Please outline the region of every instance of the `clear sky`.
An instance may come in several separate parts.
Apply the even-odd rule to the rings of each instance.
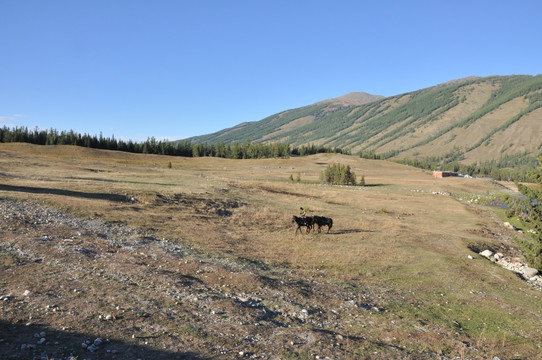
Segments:
[[[416,90],[463,77],[519,74],[536,75],[542,73],[542,0],[470,0],[464,1],[418,0],[351,0],[215,0],[0,0],[0,126],[23,126],[64,130],[142,141],[151,136],[173,140],[210,133],[247,121],[256,121],[278,112],[357,91],[388,96]]]

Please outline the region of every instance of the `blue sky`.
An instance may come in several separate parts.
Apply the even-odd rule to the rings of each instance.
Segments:
[[[244,1],[134,0],[0,0],[0,126],[22,126],[67,130],[141,141],[151,136],[173,140],[210,133],[247,121],[255,121],[284,110],[303,106],[356,91],[389,96],[420,89],[462,77],[519,74],[536,75],[542,73],[542,4],[539,0],[493,1],[415,1],[342,1],[248,0]]]

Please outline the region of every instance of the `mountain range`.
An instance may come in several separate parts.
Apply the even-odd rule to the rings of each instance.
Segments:
[[[312,144],[318,146],[338,147],[349,150],[353,153],[371,153],[394,160],[418,158],[451,158],[467,163],[472,163],[497,159],[507,156],[538,157],[542,150],[542,76],[513,75],[509,76],[471,77],[451,81],[424,89],[388,97],[356,92],[295,109],[286,110],[254,122],[247,122],[211,134],[185,139],[193,143],[281,142],[299,146]]]

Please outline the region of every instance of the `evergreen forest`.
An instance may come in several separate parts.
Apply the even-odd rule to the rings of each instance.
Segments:
[[[214,144],[200,143],[193,143],[186,141],[176,142],[157,140],[152,136],[143,142],[138,142],[118,140],[114,136],[108,137],[76,133],[72,130],[68,131],[59,131],[55,129],[42,130],[38,129],[30,130],[26,127],[11,128],[4,126],[0,131],[0,143],[20,142],[41,145],[71,145],[99,149],[136,153],[191,157],[201,157],[205,156],[238,159],[281,158],[286,158],[290,156],[305,156],[318,153],[334,153],[349,154],[349,152],[338,147],[316,146],[311,144],[299,146],[281,143],[253,143],[249,141],[242,143],[227,144],[219,143]]]

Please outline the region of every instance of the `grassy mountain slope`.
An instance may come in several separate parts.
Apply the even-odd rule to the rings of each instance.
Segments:
[[[537,156],[542,148],[542,76],[496,76],[480,78],[473,77],[456,80],[421,90],[385,98],[366,95],[364,102],[351,100],[351,94],[304,107],[285,111],[256,122],[245,123],[212,134],[191,138],[191,142],[225,143],[253,141],[258,142],[286,142],[294,145],[313,144],[352,149],[353,153],[364,151],[374,151],[379,154],[385,154],[394,159],[436,157],[455,152],[460,160],[469,163],[500,158],[504,155],[516,155]]]
[[[214,143],[227,143],[253,141],[255,142],[264,141],[272,141],[289,142],[293,144],[302,143],[294,140],[293,135],[298,132],[298,129],[304,129],[308,126],[310,127],[314,122],[350,108],[375,101],[384,97],[360,92],[358,93],[352,93],[333,99],[326,100],[304,107],[284,111],[256,122],[242,123],[234,127],[222,130],[212,134],[189,138],[188,141],[199,143],[203,142]]]

